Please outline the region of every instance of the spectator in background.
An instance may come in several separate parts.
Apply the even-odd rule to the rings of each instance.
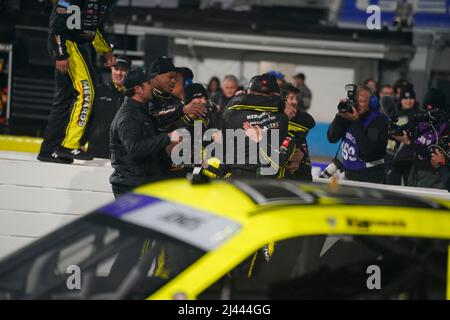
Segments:
[[[110,126],[125,97],[123,83],[125,77],[131,66],[131,62],[125,57],[118,57],[111,68],[111,82],[99,86],[95,97],[91,121],[89,121],[89,128],[86,136],[84,140],[87,140],[89,153],[96,158],[110,159],[109,136]]]
[[[303,111],[307,111],[310,108],[311,104],[312,95],[311,91],[305,83],[306,79],[304,73],[299,73],[293,77],[294,81],[294,86],[298,88],[300,90],[299,99],[299,109]]]
[[[207,89],[209,96],[210,97],[211,97],[220,91],[220,82],[219,78],[214,76],[214,77],[211,78],[208,83]]]
[[[410,84],[407,80],[403,79],[398,79],[400,80],[395,81],[393,85],[394,97],[395,102],[397,103],[399,100],[400,94],[403,87],[408,85]]]
[[[378,96],[378,92],[379,88],[378,87],[378,83],[373,79],[368,79],[364,81],[364,85],[366,85],[371,88],[372,92],[376,95]]]
[[[285,75],[282,73],[278,71],[270,71],[266,73],[269,74],[275,77],[278,84],[280,88],[287,84],[286,80],[285,79]]]
[[[211,97],[212,102],[218,106],[220,112],[223,112],[226,108],[229,102],[235,95],[238,89],[238,82],[237,78],[233,75],[226,75],[223,80],[222,83],[221,91],[217,92],[214,96]]]
[[[383,84],[380,88],[379,94],[380,98],[384,96],[389,96],[393,97],[394,95],[394,91],[392,86],[388,84]]]

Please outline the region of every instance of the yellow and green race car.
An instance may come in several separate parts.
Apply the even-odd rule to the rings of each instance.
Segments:
[[[450,201],[412,197],[394,192],[369,188],[272,180],[220,180],[195,184],[182,179],[162,181],[141,187],[111,203],[66,225],[4,259],[0,263],[0,299],[443,299],[450,298],[450,246]]]

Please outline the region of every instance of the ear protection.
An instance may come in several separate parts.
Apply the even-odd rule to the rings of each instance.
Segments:
[[[369,107],[371,111],[377,111],[378,109],[378,99],[376,95],[375,95],[370,87],[366,85],[360,86],[363,87],[369,91],[371,95],[369,101]]]
[[[369,106],[372,111],[377,111],[378,109],[378,100],[377,96],[372,94],[370,99]]]

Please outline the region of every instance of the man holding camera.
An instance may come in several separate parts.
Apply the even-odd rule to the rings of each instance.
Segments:
[[[385,168],[384,159],[388,137],[388,121],[386,117],[376,110],[377,106],[377,102],[371,90],[368,86],[360,86],[350,85],[346,87],[348,94],[348,99],[341,100],[338,106],[339,111],[335,117],[328,130],[327,135],[328,140],[332,143],[336,143],[342,139],[341,148],[345,173],[345,177],[350,180],[365,182],[380,183],[384,183],[385,177]]]

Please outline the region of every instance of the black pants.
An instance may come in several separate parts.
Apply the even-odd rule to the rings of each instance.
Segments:
[[[412,161],[398,161],[392,163],[391,168],[388,172],[387,177],[387,184],[394,185],[401,185],[402,183],[402,177],[405,186],[408,186],[409,184],[408,180],[410,173],[412,165]]]
[[[385,183],[386,175],[385,168],[385,164],[373,167],[359,170],[346,170],[345,175],[346,179],[356,181],[365,182],[378,183],[382,184]]]
[[[48,121],[40,151],[40,155],[50,155],[60,146],[72,149],[76,149],[80,147],[80,141],[85,132],[91,112],[95,94],[94,81],[95,78],[93,68],[90,62],[88,50],[85,46],[70,40],[66,40],[66,44],[69,55],[69,69],[67,73],[63,74],[55,70],[55,91],[54,100]]]
[[[135,188],[134,186],[130,186],[117,184],[112,184],[112,190],[114,195],[116,199],[122,195],[131,191]]]

